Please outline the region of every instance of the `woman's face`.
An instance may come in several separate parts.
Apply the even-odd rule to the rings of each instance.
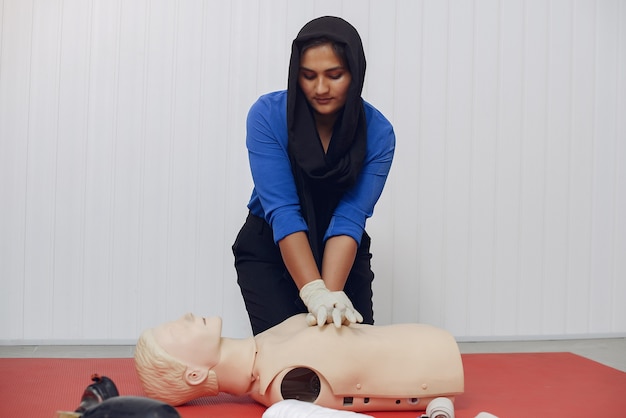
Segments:
[[[219,362],[219,346],[221,339],[221,318],[217,317],[204,318],[188,313],[177,320],[165,323],[153,329],[153,334],[158,344],[169,354],[180,361],[188,365],[203,366],[210,368]]]
[[[331,44],[323,44],[318,46],[308,48],[301,56],[299,75],[299,84],[306,98],[317,114],[325,116],[334,116],[342,109],[346,102],[348,89],[351,82],[351,74],[344,63],[336,54]]]

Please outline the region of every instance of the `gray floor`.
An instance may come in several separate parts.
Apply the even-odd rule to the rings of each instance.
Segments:
[[[625,372],[626,372],[626,338],[612,338],[606,339],[555,340],[545,341],[517,341],[495,342],[459,342],[461,353],[504,353],[527,352],[571,352]],[[134,346],[59,346],[41,345],[13,346],[0,346],[0,358],[10,358],[31,357],[46,358],[50,357],[59,358],[123,358],[132,357]]]
[[[590,359],[616,369],[626,372],[626,338],[608,338],[606,339],[553,340],[545,341],[483,342],[469,343],[471,342],[464,342],[459,344],[462,353],[503,353],[526,352],[570,352]]]

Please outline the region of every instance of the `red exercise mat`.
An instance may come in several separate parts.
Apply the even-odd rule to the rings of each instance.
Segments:
[[[465,393],[457,398],[455,405],[457,418],[472,418],[481,411],[487,411],[501,418],[556,417],[615,417],[626,416],[626,373],[570,353],[522,353],[518,354],[463,354],[465,376]],[[91,383],[90,377],[94,373],[110,377],[116,384],[121,395],[143,395],[132,359],[1,358],[0,363],[0,417],[54,418],[57,410],[72,410],[77,407],[84,388]],[[265,408],[245,396],[236,397],[220,393],[217,397],[200,399],[178,408],[182,418],[261,418]],[[368,414],[378,418],[416,418],[419,412],[374,412]]]

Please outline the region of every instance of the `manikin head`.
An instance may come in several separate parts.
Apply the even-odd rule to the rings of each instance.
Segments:
[[[217,395],[219,391],[216,373],[212,369],[219,363],[220,357],[221,329],[222,325],[220,317],[205,318],[187,314],[177,320],[165,323],[142,332],[135,349],[135,366],[147,396],[174,405],[179,405],[200,397]]]

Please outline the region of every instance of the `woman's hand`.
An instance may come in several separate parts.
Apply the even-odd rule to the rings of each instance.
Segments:
[[[338,291],[330,292],[322,279],[317,279],[302,287],[300,291],[300,296],[309,311],[306,319],[309,326],[317,325],[321,327],[327,323],[333,323],[338,329],[343,324],[348,325],[363,321],[363,317],[353,306],[350,300],[343,291]]]

